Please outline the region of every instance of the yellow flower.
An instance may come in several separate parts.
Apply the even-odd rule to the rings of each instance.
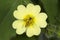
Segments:
[[[13,22],[12,26],[13,26],[14,29],[16,29],[16,33],[19,35],[20,35],[26,32],[26,34],[28,37],[32,37],[34,35],[39,35],[41,32],[41,28],[45,28],[47,25],[46,18],[47,20],[47,14],[46,14],[43,12],[41,12],[41,7],[38,5],[34,5],[30,3],[26,6],[28,7],[23,6],[25,5],[20,5],[17,7],[17,11],[16,9],[13,14],[14,16],[17,20]]]

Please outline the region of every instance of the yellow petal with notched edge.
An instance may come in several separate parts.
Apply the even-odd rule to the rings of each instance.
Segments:
[[[32,37],[34,35],[39,35],[41,31],[41,29],[37,26],[33,25],[35,26],[29,26],[26,31],[26,35],[29,37]]]
[[[21,27],[17,29],[16,28],[16,33],[20,35],[24,33],[26,31],[26,27],[24,26]]]
[[[33,31],[34,35],[39,35],[41,33],[41,29],[37,26],[35,24],[33,28],[34,30]]]
[[[42,28],[45,28],[47,25],[46,18],[47,20],[47,15],[44,13],[40,13],[40,14],[36,16],[36,25],[37,25]]]
[[[45,28],[47,26],[47,22],[46,21],[42,21],[41,23],[40,21],[40,28]]]
[[[22,34],[26,31],[26,27],[24,26],[24,22],[19,20],[15,20],[17,21],[14,21],[12,25],[15,30],[16,28],[16,33],[18,34]]]
[[[24,26],[24,25],[23,21],[17,20],[13,22],[12,27],[15,29],[19,28],[23,26]]]
[[[41,7],[38,5],[28,4],[27,7],[28,12],[37,14],[38,13],[41,11]]]
[[[38,17],[39,17],[40,20],[42,20],[46,21],[47,17],[47,14],[45,13],[39,13]]]
[[[17,8],[18,11],[23,11],[27,8],[23,5],[19,5]]]
[[[20,4],[17,8],[17,10],[15,10],[13,14],[16,19],[22,19],[23,17],[26,13],[25,12],[25,8],[26,10],[25,6],[21,5]]]

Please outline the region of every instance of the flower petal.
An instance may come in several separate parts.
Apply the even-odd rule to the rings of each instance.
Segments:
[[[24,33],[26,29],[24,25],[23,21],[19,20],[15,20],[17,21],[14,21],[12,25],[15,30],[16,28],[16,33],[19,34],[23,34]]]
[[[39,13],[41,11],[41,7],[39,5],[35,5],[34,13],[35,11],[35,13]]]
[[[32,37],[34,35],[39,35],[41,31],[41,29],[39,27],[35,26],[31,26],[27,28],[27,30],[26,34],[28,37]]]
[[[24,25],[23,21],[19,20],[17,20],[13,22],[12,27],[15,29],[19,28],[23,26],[24,26]]]
[[[23,17],[26,13],[25,12],[25,8],[26,10],[25,6],[21,5],[20,4],[17,8],[17,10],[15,10],[13,14],[16,19],[22,19]]]
[[[28,9],[30,9],[34,7],[34,4],[29,3],[27,6]]]
[[[47,18],[47,14],[45,13],[40,13],[38,16],[40,20],[46,20]]]
[[[41,29],[37,26],[35,25],[33,29],[34,29],[33,33],[35,34],[33,35],[39,35],[41,33]]]
[[[42,28],[45,28],[47,25],[46,18],[47,20],[47,15],[44,13],[40,13],[40,14],[36,16],[36,22],[35,20],[36,25]]]
[[[16,33],[20,35],[24,33],[26,31],[26,27],[23,26],[21,27],[17,29],[16,28]]]
[[[47,22],[45,21],[38,20],[36,21],[37,23],[35,24],[41,28],[45,28],[47,26]]]
[[[38,13],[42,10],[41,9],[39,5],[34,5],[30,3],[30,4],[27,5],[27,8],[28,12],[37,14]]]
[[[26,31],[26,35],[29,37],[32,37],[34,35],[33,32],[33,28],[31,26],[30,28],[28,27]]]
[[[42,21],[41,23],[40,21],[40,28],[45,28],[47,26],[47,22],[46,21]]]
[[[25,9],[25,6],[23,5],[19,5],[17,8],[17,10],[22,11],[26,10]]]

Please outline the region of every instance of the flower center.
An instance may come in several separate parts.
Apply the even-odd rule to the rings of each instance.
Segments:
[[[31,15],[26,15],[24,18],[25,23],[25,27],[30,26],[34,24],[34,17]]]

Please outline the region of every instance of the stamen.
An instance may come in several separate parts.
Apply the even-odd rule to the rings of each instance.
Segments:
[[[33,25],[34,21],[34,18],[33,17],[29,15],[30,16],[27,16],[24,18],[25,24],[26,27],[32,25]]]

